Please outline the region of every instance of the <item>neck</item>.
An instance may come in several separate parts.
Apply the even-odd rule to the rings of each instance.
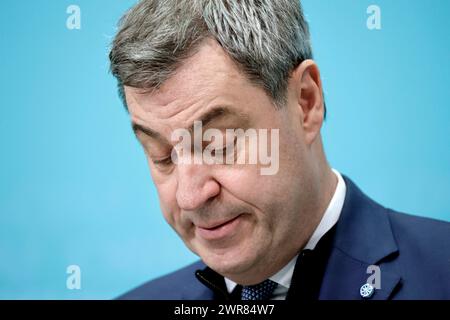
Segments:
[[[319,217],[317,223],[314,228],[315,229],[320,222],[326,210],[329,205],[334,194],[336,190],[338,182],[338,178],[337,177],[328,164],[327,164],[320,179],[321,188],[319,203],[318,207]]]

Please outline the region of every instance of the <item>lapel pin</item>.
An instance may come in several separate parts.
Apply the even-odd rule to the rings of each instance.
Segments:
[[[367,299],[373,296],[374,292],[375,291],[373,286],[367,283],[363,285],[362,285],[360,289],[360,294],[362,298]]]

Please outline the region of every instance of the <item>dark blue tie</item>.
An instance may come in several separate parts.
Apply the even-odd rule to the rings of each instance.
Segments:
[[[267,300],[271,297],[273,292],[277,286],[278,284],[268,279],[261,283],[255,285],[249,286],[243,286],[241,296],[241,300]]]

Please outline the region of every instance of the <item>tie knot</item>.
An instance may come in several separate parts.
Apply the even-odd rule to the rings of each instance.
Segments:
[[[268,279],[258,284],[250,286],[243,286],[241,295],[241,299],[244,300],[268,300],[271,296],[278,284]]]

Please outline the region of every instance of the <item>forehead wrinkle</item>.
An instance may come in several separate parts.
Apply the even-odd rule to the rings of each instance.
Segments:
[[[241,125],[246,126],[249,122],[248,115],[235,108],[225,104],[216,104],[204,109],[199,110],[189,119],[183,122],[183,125],[174,129],[173,126],[168,126],[171,128],[169,129],[172,133],[175,129],[187,129],[192,135],[194,130],[194,124],[196,121],[200,121],[204,127],[210,126],[215,122],[223,120],[228,118],[232,118],[236,120]]]
[[[231,58],[224,52],[223,48],[214,41],[210,40],[203,43],[199,48],[195,54],[187,58],[167,80],[158,88],[147,92],[136,89],[132,91],[139,101],[139,107],[146,112],[149,112],[162,119],[168,119],[179,115],[182,117],[183,111],[190,109],[198,103],[206,105],[217,96],[221,96],[226,95],[248,84],[246,79]]]
[[[200,50],[194,55],[186,59],[179,67],[172,76],[167,79],[159,88],[154,90],[149,97],[148,103],[157,107],[152,108],[160,116],[164,118],[169,118],[182,111],[178,109],[187,109],[197,101],[203,100],[208,96],[215,96],[225,94],[224,88],[237,88],[242,86],[246,81],[246,77],[244,77],[231,59],[218,44],[206,41]]]
[[[195,55],[187,59],[171,77],[157,89],[147,93],[133,89],[133,96],[138,97],[139,103],[136,109],[136,114],[142,114],[141,119],[156,131],[162,124],[169,130],[180,128],[189,128],[211,105],[213,108],[213,102],[228,95],[231,99],[227,105],[240,102],[233,94],[235,89],[245,87],[249,84],[227,55],[223,53],[221,48],[210,44],[205,46]],[[236,107],[233,111],[240,111]]]

